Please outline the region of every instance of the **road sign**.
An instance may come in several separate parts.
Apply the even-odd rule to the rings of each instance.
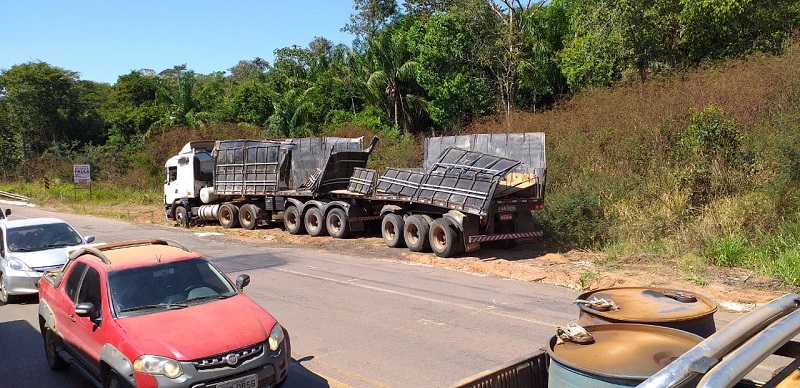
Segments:
[[[75,184],[85,184],[91,182],[91,166],[88,164],[74,164],[73,167],[73,178]]]

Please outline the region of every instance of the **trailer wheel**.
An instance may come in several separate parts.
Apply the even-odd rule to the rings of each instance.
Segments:
[[[305,227],[310,236],[321,236],[326,234],[327,232],[325,225],[325,218],[322,213],[320,209],[315,207],[310,207],[305,213],[304,219],[305,221]]]
[[[188,216],[186,208],[183,206],[178,206],[175,208],[174,219],[177,225],[181,227],[188,228],[189,224]]]
[[[339,208],[334,208],[327,214],[326,223],[327,230],[330,235],[335,238],[346,238],[350,232],[349,223],[347,215],[343,209]]]
[[[284,225],[286,230],[291,234],[296,235],[304,233],[304,226],[302,221],[302,217],[299,212],[298,208],[295,206],[291,206],[286,208],[284,214]]]
[[[258,222],[258,208],[253,204],[245,204],[240,208],[239,215],[239,221],[241,225],[244,229],[251,230],[256,229]]]
[[[224,203],[220,208],[218,218],[220,225],[227,229],[232,228],[239,226],[239,208],[235,204],[231,203]]]
[[[430,224],[427,219],[420,215],[411,215],[405,220],[404,235],[404,239],[405,243],[410,250],[414,252],[424,252],[430,250],[429,235]]]
[[[387,246],[395,248],[396,247],[402,247],[406,244],[403,238],[404,222],[403,218],[399,215],[390,212],[383,217],[381,226],[382,236]]]
[[[434,220],[430,227],[429,236],[431,248],[436,255],[440,257],[451,257],[461,252],[463,248],[461,244],[461,233],[455,227],[451,221],[445,218],[439,218]]]

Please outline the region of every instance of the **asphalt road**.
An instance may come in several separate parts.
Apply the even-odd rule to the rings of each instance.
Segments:
[[[555,327],[575,320],[579,311],[572,303],[578,292],[566,288],[479,275],[377,257],[367,258],[303,248],[279,248],[266,243],[256,244],[203,233],[203,228],[189,229],[171,228],[69,214],[58,214],[36,208],[4,204],[13,211],[11,218],[55,216],[68,221],[83,234],[96,236],[99,243],[144,238],[165,238],[175,240],[209,257],[233,278],[242,273],[250,274],[252,280],[245,292],[272,313],[289,331],[292,342],[293,360],[287,387],[445,387],[473,374],[537,350],[553,335]],[[47,368],[37,322],[37,299],[33,297],[16,304],[0,306],[0,386],[82,387],[88,383],[76,372],[55,373]]]
[[[58,217],[69,222],[83,234],[96,236],[98,242],[114,242],[128,239],[161,238],[172,239],[209,257],[233,278],[242,273],[250,274],[252,282],[244,291],[274,315],[290,333],[293,358],[286,387],[448,387],[466,377],[531,353],[544,346],[554,333],[556,328],[577,320],[579,309],[572,303],[579,292],[562,287],[480,275],[385,258],[356,256],[299,246],[286,249],[267,242],[251,243],[204,232],[203,228],[185,229],[127,222],[69,214],[61,214],[27,206],[3,204],[12,210],[11,218]],[[37,321],[38,299],[34,296],[13,304],[0,306],[0,387],[83,387],[89,384],[76,371],[54,372],[47,367]],[[740,315],[716,312],[717,328],[721,328]],[[753,372],[762,376],[770,376],[775,365],[766,365]],[[212,317],[221,320],[236,317]]]

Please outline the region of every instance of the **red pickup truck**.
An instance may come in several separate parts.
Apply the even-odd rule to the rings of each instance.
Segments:
[[[99,387],[187,387],[248,388],[281,386],[287,379],[290,361],[290,343],[288,334],[275,318],[241,291],[251,279],[243,273],[233,282],[210,261],[176,243],[164,240],[138,240],[80,249],[72,253],[62,269],[45,272],[40,281],[39,322],[48,363],[51,369],[58,370],[70,366],[84,375]]]

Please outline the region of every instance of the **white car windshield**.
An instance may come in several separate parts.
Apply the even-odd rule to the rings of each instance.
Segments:
[[[193,305],[229,297],[235,295],[237,291],[227,278],[206,260],[202,259],[192,259],[147,266],[120,270],[109,273],[108,278],[109,289],[114,310],[119,315],[134,315],[162,311],[166,309],[183,308]]]
[[[15,252],[30,252],[77,245],[83,243],[83,239],[72,227],[65,223],[53,223],[51,224],[45,224],[15,227],[8,230],[6,237],[9,250]]]

